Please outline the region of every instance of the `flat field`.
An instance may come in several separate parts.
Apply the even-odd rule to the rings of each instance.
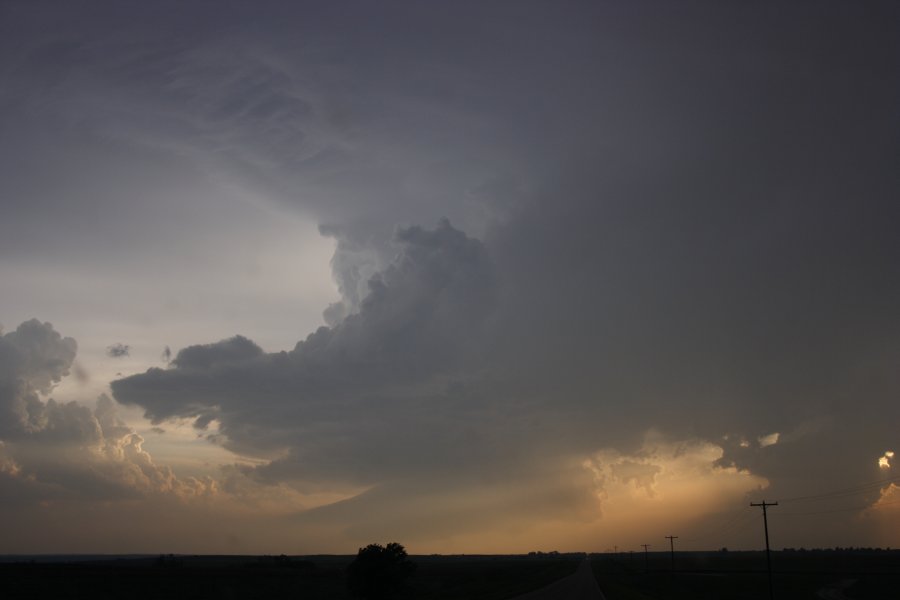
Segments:
[[[649,553],[646,565],[644,553],[599,554],[592,557],[594,573],[607,600],[765,600],[769,598],[769,583],[764,552],[676,552],[674,572],[669,552]],[[900,551],[834,551],[772,552],[774,597],[779,600],[825,599],[836,600],[895,600],[900,598]]]
[[[90,598],[94,600],[113,599],[211,599],[220,600],[250,598],[305,600],[349,600],[345,572],[353,556],[258,557],[248,556],[167,556],[163,557],[62,557],[36,559],[21,557],[0,564],[3,598],[12,600],[53,598],[59,600]],[[538,557],[516,556],[465,556],[413,556],[417,569],[406,590],[397,596],[397,600],[504,600],[541,587],[574,572],[582,556]]]

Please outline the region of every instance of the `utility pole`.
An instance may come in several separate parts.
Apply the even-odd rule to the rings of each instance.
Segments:
[[[668,536],[663,536],[670,540],[671,564],[671,568],[673,572],[675,570],[674,549],[674,539],[678,539],[678,536]]]
[[[649,571],[648,562],[648,548],[651,546],[648,544],[642,544],[640,545],[644,548],[645,554],[645,571]]]
[[[772,578],[772,572],[770,554],[770,549],[767,522],[767,507],[774,506],[778,506],[778,502],[768,503],[764,500],[760,503],[750,503],[750,507],[761,507],[763,512],[766,547],[767,566],[769,579],[769,584],[770,600],[774,600],[774,592]]]

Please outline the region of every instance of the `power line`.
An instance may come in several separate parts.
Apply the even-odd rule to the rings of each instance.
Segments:
[[[782,503],[810,500],[816,500],[848,495],[853,495],[867,492],[882,488],[886,485],[900,482],[900,476],[895,476],[889,478],[865,483],[854,486],[821,493],[782,499]]]
[[[743,532],[748,529],[748,527],[755,524],[759,516],[751,513],[728,531],[724,533],[730,536],[735,536],[734,540],[736,544],[738,541],[737,534]]]
[[[706,539],[716,536],[720,536],[736,526],[742,525],[738,522],[745,519],[748,515],[749,507],[744,505],[739,511],[726,515],[727,521],[723,519],[722,524],[714,527],[707,532],[691,537],[683,538],[683,541],[690,542]]]
[[[876,505],[874,504],[860,505],[833,509],[814,511],[804,511],[796,512],[778,513],[784,516],[802,516],[826,514],[863,510],[879,506],[898,504],[900,504],[900,500],[896,501],[880,502]]]
[[[747,512],[749,507],[762,507],[767,554],[767,563],[770,573],[770,589],[771,587],[771,560],[768,534],[767,507],[777,506],[779,502],[771,503],[765,501],[761,503],[751,503],[736,512],[722,515],[718,525],[711,529],[701,530],[700,534],[681,539],[688,542],[693,542],[738,532],[746,528],[752,521]],[[888,485],[900,483],[900,475],[872,481],[848,487],[831,490],[819,493],[780,499],[781,504],[844,498],[875,491]],[[811,516],[863,510],[879,506],[900,504],[900,500],[859,505],[824,510],[779,512],[780,516]],[[674,571],[674,540],[679,536],[665,536],[670,542],[670,549]],[[649,545],[644,545],[645,557],[645,567],[648,563],[647,554]]]

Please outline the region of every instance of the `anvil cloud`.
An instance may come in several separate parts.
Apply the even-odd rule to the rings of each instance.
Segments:
[[[693,547],[756,546],[756,531],[713,532],[752,499],[785,499],[776,545],[898,545],[894,489],[886,483],[860,487],[852,501],[796,499],[895,478],[887,453],[897,450],[900,227],[897,178],[900,14],[892,2],[605,2],[550,3],[244,3],[6,2],[0,9],[0,204],[0,276],[6,332],[0,340],[0,468],[5,536],[0,551],[345,551],[388,536],[424,552],[619,548],[675,529]],[[836,509],[826,528],[814,514]]]

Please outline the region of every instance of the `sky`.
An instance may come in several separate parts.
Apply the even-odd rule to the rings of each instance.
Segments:
[[[772,547],[900,546],[900,293],[900,6],[895,2],[816,1],[318,2],[0,0],[0,529],[0,553],[350,553],[369,543],[402,542],[411,553],[487,553],[664,548],[673,534],[680,549],[762,548],[761,512],[749,502],[780,502],[768,512]]]

